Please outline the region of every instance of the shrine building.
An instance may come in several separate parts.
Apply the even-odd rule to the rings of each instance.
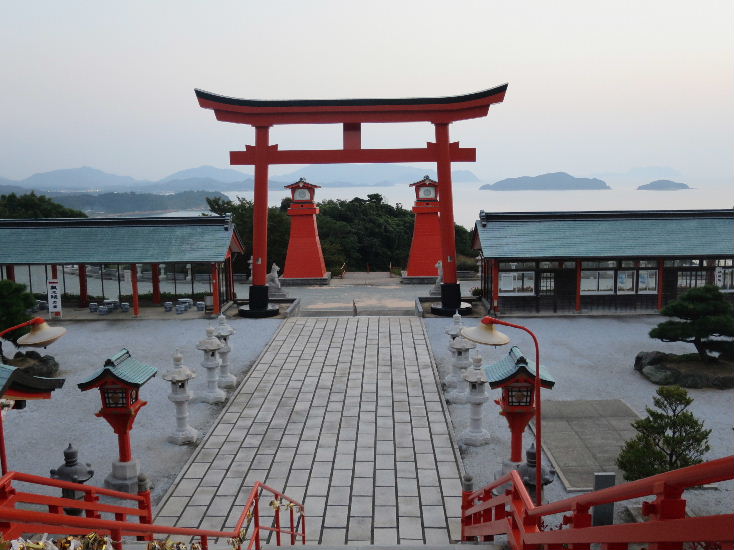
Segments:
[[[480,251],[480,275],[482,295],[489,309],[495,313],[534,312],[558,312],[573,313],[619,311],[656,311],[688,289],[715,283],[734,304],[734,247],[732,240],[734,217],[732,210],[683,210],[679,211],[627,211],[492,213],[482,211],[473,231],[473,248]]]
[[[153,303],[161,303],[160,278],[173,281],[174,295],[183,297],[194,293],[194,280],[203,275],[209,283],[215,312],[219,312],[223,301],[234,299],[233,256],[243,253],[244,245],[229,218],[216,216],[193,217],[11,219],[0,220],[0,239],[4,244],[0,249],[0,277],[16,281],[16,270],[28,269],[28,280],[32,281],[31,266],[45,267],[46,280],[58,280],[65,295],[66,291],[65,276],[71,265],[79,280],[79,307],[88,305],[87,278],[94,275],[101,279],[103,295],[105,279],[119,290],[121,281],[125,278],[124,271],[129,270],[132,288],[133,312],[138,315],[138,280],[151,280]],[[46,292],[46,285],[36,290],[30,286],[29,292]]]

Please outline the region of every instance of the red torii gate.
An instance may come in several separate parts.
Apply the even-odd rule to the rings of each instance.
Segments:
[[[390,163],[421,162],[436,162],[439,185],[441,240],[444,280],[441,290],[441,306],[432,307],[434,314],[453,315],[460,306],[460,290],[456,275],[454,223],[451,172],[451,162],[475,162],[476,150],[472,148],[461,148],[458,142],[449,142],[449,123],[486,116],[490,105],[503,101],[507,88],[505,84],[488,90],[460,96],[432,98],[319,100],[251,100],[226,97],[195,89],[200,107],[214,110],[217,120],[252,125],[255,129],[255,146],[247,145],[245,151],[230,151],[231,165],[254,165],[255,175],[253,234],[253,280],[249,296],[249,316],[260,317],[275,315],[278,310],[268,308],[268,288],[266,284],[267,258],[268,171],[270,164]],[[430,142],[423,148],[381,149],[363,149],[361,145],[361,123],[392,123],[396,122],[431,122],[435,128],[435,143]],[[278,124],[343,124],[343,148],[335,150],[279,150],[278,145],[269,144],[269,128]]]

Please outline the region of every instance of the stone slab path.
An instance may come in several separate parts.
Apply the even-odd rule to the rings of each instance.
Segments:
[[[157,522],[185,527],[233,528],[254,481],[263,482],[305,504],[307,535],[309,544],[444,544],[459,539],[460,495],[460,468],[451,434],[450,420],[437,383],[436,371],[421,319],[409,317],[330,317],[286,319],[250,373],[228,402],[224,413],[160,503]]]
[[[637,432],[631,427],[631,423],[639,419],[637,413],[623,401],[618,399],[606,400],[574,400],[566,401],[544,400],[542,405],[543,423],[543,447],[557,471],[567,491],[588,491],[593,490],[595,472],[616,472],[618,484],[623,482],[623,477],[616,465],[615,461],[625,441],[635,436]]]

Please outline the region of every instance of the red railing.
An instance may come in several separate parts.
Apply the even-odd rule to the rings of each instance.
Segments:
[[[683,491],[687,488],[734,479],[734,455],[719,459],[540,506],[535,506],[518,473],[513,471],[484,488],[476,491],[464,491],[462,501],[462,541],[478,540],[491,541],[495,535],[507,535],[509,546],[516,550],[543,548],[551,550],[564,548],[589,549],[591,544],[598,543],[606,550],[625,550],[633,543],[648,543],[649,550],[680,549],[687,543],[700,544],[702,548],[734,549],[734,513],[699,517],[686,517],[686,502],[682,497]],[[655,501],[642,503],[642,513],[651,519],[643,523],[628,523],[593,527],[590,507],[654,495]],[[558,529],[548,529],[544,520],[548,516],[568,512]],[[509,483],[509,488],[502,495],[494,495],[493,490]]]
[[[233,539],[238,549],[250,537],[248,549],[260,549],[264,537],[261,532],[275,533],[276,543],[281,546],[283,535],[289,535],[290,544],[294,545],[300,537],[302,545],[306,543],[305,518],[303,505],[272,488],[259,482],[254,485],[234,529],[230,531],[176,527],[153,524],[150,491],[146,489],[137,494],[132,494],[16,472],[9,472],[0,479],[0,533],[5,541],[30,533],[42,533],[66,535],[86,534],[93,532],[102,535],[109,535],[117,549],[122,550],[123,536],[135,536],[139,540],[152,541],[155,534],[199,538],[202,550],[207,550],[209,539]],[[50,496],[18,491],[13,485],[13,481],[83,492],[83,500]],[[274,508],[273,519],[271,526],[264,525],[260,509],[264,491],[270,493],[273,497],[269,505]],[[23,503],[48,506],[48,512],[20,509],[15,506]],[[288,509],[289,524],[284,528],[281,521],[281,508]],[[68,515],[63,508],[81,509],[85,517]],[[102,498],[107,501],[124,501],[131,504],[125,505],[102,502]],[[115,519],[103,519],[103,513]]]

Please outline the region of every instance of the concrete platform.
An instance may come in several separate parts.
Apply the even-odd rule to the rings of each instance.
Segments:
[[[543,401],[542,411],[543,415],[543,446],[567,491],[593,491],[594,472],[616,472],[618,484],[623,482],[622,474],[617,467],[615,461],[625,441],[635,436],[637,432],[631,427],[631,423],[640,418],[632,408],[620,399],[603,400]],[[531,428],[535,427],[532,421]]]
[[[285,321],[224,410],[222,416],[161,501],[156,521],[185,527],[233,527],[254,481],[262,481],[305,504],[309,544],[446,544],[460,537],[461,465],[455,451],[451,425],[437,381],[437,372],[420,318],[357,317],[353,318],[294,318]]]

